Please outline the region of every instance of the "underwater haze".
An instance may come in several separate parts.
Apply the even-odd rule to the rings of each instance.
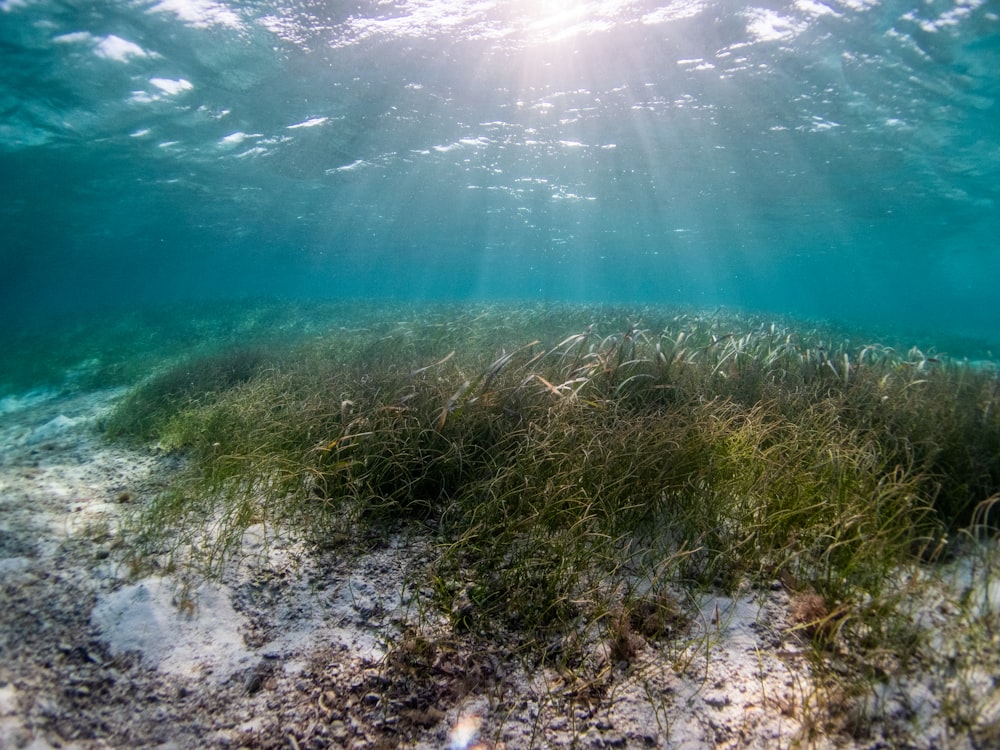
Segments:
[[[0,0],[0,304],[7,320],[104,309],[168,306],[182,301],[271,296],[300,299],[507,300],[720,306],[996,340],[1000,292],[1000,4],[993,0],[594,0],[126,1]]]

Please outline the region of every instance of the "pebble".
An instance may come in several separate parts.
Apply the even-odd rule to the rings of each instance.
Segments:
[[[67,417],[61,414],[46,423],[38,427],[31,431],[25,440],[25,445],[37,445],[46,441],[52,440],[58,437],[76,425],[79,420]]]

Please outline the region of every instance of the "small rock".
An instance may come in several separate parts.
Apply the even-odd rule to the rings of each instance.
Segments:
[[[340,720],[336,720],[331,723],[329,728],[331,736],[335,741],[342,742],[349,738],[350,733],[344,722]]]
[[[26,438],[25,443],[29,445],[36,445],[43,442],[55,439],[74,426],[75,426],[78,420],[67,417],[64,415],[59,415],[48,422],[34,429]]]
[[[730,699],[728,695],[720,695],[718,696],[707,696],[704,698],[704,702],[711,707],[720,710],[730,704]]]

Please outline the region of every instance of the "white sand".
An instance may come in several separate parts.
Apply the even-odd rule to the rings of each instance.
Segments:
[[[132,651],[139,652],[147,666],[170,674],[187,677],[208,675],[217,680],[226,680],[237,671],[251,666],[256,659],[244,643],[241,631],[246,625],[245,619],[231,607],[228,590],[216,584],[206,582],[192,592],[179,592],[175,581],[154,576],[100,596],[90,618],[113,655]]]

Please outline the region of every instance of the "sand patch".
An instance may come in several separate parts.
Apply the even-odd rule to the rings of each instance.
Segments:
[[[242,631],[247,625],[246,620],[232,607],[228,591],[217,584],[205,583],[192,592],[180,592],[177,582],[155,576],[100,596],[90,618],[113,656],[135,651],[140,654],[145,665],[169,674],[193,678],[208,676],[216,680],[224,680],[253,663],[256,659],[243,641]]]

